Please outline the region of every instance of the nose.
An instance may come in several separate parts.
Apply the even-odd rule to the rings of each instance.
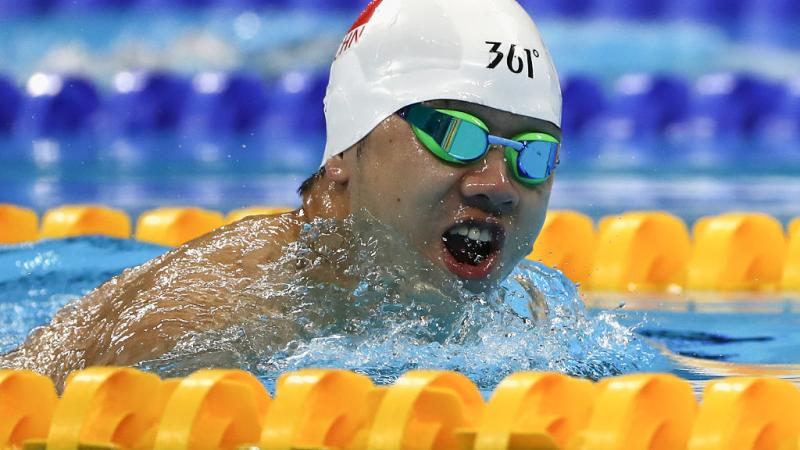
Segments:
[[[515,185],[509,177],[504,155],[501,146],[492,146],[486,157],[473,167],[462,177],[460,189],[466,205],[479,208],[489,213],[500,214],[507,214],[513,211],[519,203],[519,194]]]

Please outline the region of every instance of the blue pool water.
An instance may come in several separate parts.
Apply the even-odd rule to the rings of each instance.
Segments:
[[[479,344],[468,347],[419,342],[411,343],[386,340],[375,346],[352,345],[343,335],[311,340],[251,367],[270,386],[279,372],[313,365],[346,367],[370,374],[378,381],[390,381],[404,371],[417,366],[452,368],[468,373],[484,390],[490,390],[507,372],[523,369],[544,369],[561,370],[582,376],[601,377],[618,373],[648,371],[671,372],[692,381],[699,392],[705,380],[721,376],[749,374],[769,374],[793,378],[800,369],[791,365],[800,359],[800,318],[792,299],[748,299],[722,303],[711,300],[697,301],[691,299],[607,296],[589,299],[591,321],[575,322],[592,330],[583,338],[571,330],[550,335],[561,347],[556,349],[551,341],[539,341],[541,354],[519,349],[512,335],[520,331],[512,326],[504,331],[500,315],[495,320],[499,323],[486,326]],[[52,241],[0,248],[0,353],[20,344],[31,329],[47,323],[57,310],[128,267],[137,265],[163,253],[167,249],[130,240],[91,237]],[[568,296],[568,291],[552,290],[551,295]],[[520,362],[529,357],[533,362]],[[578,362],[585,357],[585,366]]]

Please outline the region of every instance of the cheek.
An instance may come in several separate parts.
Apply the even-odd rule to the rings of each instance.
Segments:
[[[358,180],[353,186],[355,207],[365,207],[384,222],[401,228],[410,223],[416,228],[416,222],[430,216],[430,210],[435,206],[440,206],[440,202],[447,189],[447,172],[442,174],[437,160],[430,160],[430,154],[424,149],[420,149],[412,140],[379,136],[370,143],[370,148],[365,149],[358,163]]]
[[[537,189],[528,189],[522,193],[519,210],[519,221],[516,228],[518,233],[518,241],[521,246],[526,246],[531,245],[541,229],[546,216],[550,193],[550,186],[548,185]]]
[[[380,178],[372,177],[370,183],[375,192],[382,192],[384,196],[388,197],[384,203],[400,208],[417,208],[421,210],[426,210],[434,207],[438,208],[442,207],[442,202],[454,188],[459,176],[457,170],[443,163],[425,149],[420,149],[414,144],[395,147],[393,154],[379,163],[381,167],[377,172],[381,173]]]

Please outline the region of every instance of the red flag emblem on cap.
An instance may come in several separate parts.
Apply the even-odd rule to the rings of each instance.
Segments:
[[[365,9],[359,16],[346,35],[341,44],[334,58],[336,59],[353,46],[358,43],[365,30],[367,24],[372,17],[377,7],[381,4],[382,0],[372,0]]]
[[[348,32],[352,31],[357,28],[369,22],[376,8],[381,4],[382,0],[372,0],[367,6],[364,10],[359,16],[355,22],[351,27]]]

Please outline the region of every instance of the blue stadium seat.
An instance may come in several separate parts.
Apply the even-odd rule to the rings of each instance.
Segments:
[[[696,22],[704,22],[725,25],[729,25],[741,16],[743,7],[744,0],[671,0],[667,5],[668,16],[676,18]]]
[[[765,19],[769,21],[782,22],[789,22],[793,23],[800,18],[800,3],[796,0],[747,0],[745,8],[748,19],[752,20],[757,19]]]
[[[593,162],[601,167],[614,167],[634,169],[651,168],[670,161],[673,153],[667,147],[666,137],[672,125],[678,124],[685,116],[688,108],[689,88],[683,80],[666,75],[637,73],[622,76],[615,82],[612,96],[608,100],[607,109],[587,125],[579,142],[583,146],[575,152],[584,160],[594,158]]]
[[[0,0],[0,17],[11,16],[22,14],[36,14],[47,13],[53,10],[57,7],[59,0]]]
[[[646,20],[655,19],[661,17],[665,11],[667,0],[602,0],[594,3],[593,13],[599,16],[629,20]]]
[[[773,113],[760,122],[758,126],[757,133],[761,140],[796,140],[795,153],[800,156],[800,136],[800,76],[789,82],[787,92]]]
[[[268,8],[285,8],[292,0],[217,0],[217,4],[221,6],[229,7],[233,9]]]
[[[702,124],[707,132],[727,134],[750,134],[762,119],[774,112],[784,92],[784,87],[780,84],[767,81],[747,74],[720,73],[703,76],[694,84],[694,90],[690,104],[690,114],[692,121],[696,124]]]
[[[174,3],[182,6],[191,7],[195,7],[200,8],[215,4],[215,0],[173,0]]]
[[[561,83],[563,99],[562,128],[565,136],[580,134],[588,124],[597,117],[606,108],[606,101],[602,86],[597,80],[587,76],[567,76]]]
[[[24,129],[37,135],[48,136],[55,136],[87,130],[94,125],[93,121],[100,105],[100,96],[94,85],[88,80],[80,76],[66,76],[37,73],[30,78],[27,85],[28,94],[25,107],[25,114],[21,115],[20,120]]]
[[[612,118],[623,118],[630,121],[632,128],[632,132],[636,135],[657,135],[662,133],[671,125],[683,120],[687,112],[689,99],[689,88],[683,80],[665,75],[637,74],[631,74],[619,78],[615,84],[614,95],[609,102],[609,110],[605,116]]]
[[[521,0],[519,2],[534,19],[543,16],[555,16],[572,18],[585,16],[593,10],[593,0]]]
[[[294,71],[285,74],[270,85],[269,102],[270,120],[288,128],[292,134],[325,133],[325,121],[323,109],[323,103],[328,81],[328,73],[319,71]]]
[[[14,82],[0,75],[0,135],[8,134],[12,129],[17,118],[22,100],[22,95]]]
[[[137,0],[136,7],[146,11],[161,10],[203,10],[210,7],[216,6],[217,4],[222,2],[222,0],[171,0],[167,1],[161,0]]]
[[[366,7],[370,0],[328,0],[324,1],[314,0],[288,0],[288,6],[300,10],[307,10],[316,11],[323,10],[343,12],[356,12],[361,11]]]
[[[800,131],[800,75],[791,80],[788,84],[787,94],[781,104],[778,110],[779,113],[784,115],[793,117],[795,119],[795,123]]]
[[[60,10],[73,11],[93,11],[99,8],[106,9],[123,9],[135,6],[140,0],[58,0],[58,7]]]
[[[747,20],[746,27],[746,38],[753,41],[758,41],[780,46],[800,48],[800,1],[796,0],[747,0],[744,16]]]
[[[246,132],[256,129],[262,124],[267,108],[267,96],[263,81],[260,77],[244,73],[223,74],[219,73],[202,73],[193,78],[194,94],[190,113],[197,124],[206,130],[228,132]]]
[[[123,131],[131,132],[146,131],[160,131],[173,130],[180,126],[185,118],[187,106],[191,93],[191,85],[188,80],[178,75],[161,71],[151,72],[123,72],[116,75],[113,84],[114,90],[109,100],[109,123]]]

